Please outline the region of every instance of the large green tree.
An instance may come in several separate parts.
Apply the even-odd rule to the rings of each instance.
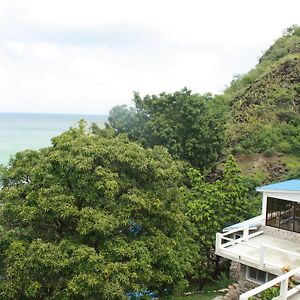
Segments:
[[[150,290],[162,296],[174,292],[175,288],[184,285],[186,274],[193,272],[195,262],[198,258],[198,249],[193,238],[194,228],[183,211],[178,192],[181,180],[180,164],[174,162],[163,146],[145,150],[138,143],[130,142],[126,136],[108,136],[109,132],[103,131],[103,136],[95,136],[87,133],[82,125],[79,129],[72,129],[53,139],[51,147],[36,151],[27,151],[17,154],[8,167],[2,173],[2,189],[0,193],[1,208],[0,223],[0,299],[127,299],[127,292]]]
[[[188,162],[193,166],[202,169],[207,169],[213,166],[219,157],[222,151],[224,143],[224,108],[221,101],[209,94],[205,95],[193,94],[190,90],[186,89],[172,93],[162,93],[158,95],[148,95],[143,98],[137,93],[134,94],[134,107],[121,106],[117,106],[112,109],[108,118],[109,122],[108,126],[114,128],[117,133],[127,133],[130,139],[141,142],[146,147],[152,147],[155,145],[162,145],[167,148],[170,153],[174,158],[183,160]]]

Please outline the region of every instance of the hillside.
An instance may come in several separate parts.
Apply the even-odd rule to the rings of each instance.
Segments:
[[[230,116],[227,126],[227,137],[230,148],[235,155],[245,173],[258,180],[265,182],[280,179],[300,172],[300,161],[298,157],[300,152],[300,27],[294,26],[286,30],[283,36],[270,47],[260,59],[258,65],[248,73],[242,76],[237,76],[223,95],[230,106]]]
[[[158,95],[148,95],[141,97],[138,93],[134,93],[133,101],[134,106],[130,107],[125,105],[117,106],[110,111],[107,127],[117,134],[126,133],[131,140],[139,142],[145,147],[164,146],[175,159],[179,159],[205,173],[212,171],[211,178],[215,178],[220,170],[214,169],[230,154],[234,154],[244,174],[254,179],[259,184],[282,179],[286,177],[300,176],[300,27],[292,26],[264,53],[255,67],[246,74],[242,75],[237,75],[222,95],[196,94],[186,88],[172,93],[163,92]]]

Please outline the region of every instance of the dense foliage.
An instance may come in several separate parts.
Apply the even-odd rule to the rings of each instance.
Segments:
[[[181,184],[180,165],[172,160],[166,150],[161,147],[155,147],[147,150],[123,136],[94,136],[86,133],[83,125],[79,129],[72,129],[53,139],[53,146],[39,151],[27,151],[17,154],[2,174],[3,188],[0,192],[1,210],[0,259],[1,257],[0,272],[3,277],[0,282],[0,299],[127,299],[127,293],[149,289],[162,296],[171,293],[186,283],[184,275],[192,273],[197,256],[198,250],[193,238],[195,230],[183,212],[182,204],[178,196],[178,188]]]
[[[144,147],[152,147],[156,145],[161,145],[167,148],[169,152],[174,158],[189,162],[192,166],[204,169],[209,168],[215,164],[222,152],[224,144],[224,105],[216,98],[208,94],[202,96],[198,94],[192,94],[190,90],[185,89],[171,94],[165,93],[158,95],[146,96],[142,98],[135,92],[133,101],[136,106],[132,108],[125,106],[117,106],[112,109],[109,116],[109,126],[113,128],[118,133],[127,133],[130,139],[141,142]]]
[[[224,170],[223,177],[213,183],[206,182],[199,171],[192,169],[189,173],[192,185],[190,189],[186,190],[186,195],[185,195],[187,211],[190,218],[198,230],[198,243],[200,247],[201,257],[201,266],[199,276],[201,278],[209,278],[218,266],[219,259],[214,255],[215,237],[216,232],[221,232],[223,228],[249,218],[256,214],[260,204],[253,198],[249,200],[249,186],[247,181],[241,177],[239,168],[237,166],[233,156],[229,156],[224,165]]]

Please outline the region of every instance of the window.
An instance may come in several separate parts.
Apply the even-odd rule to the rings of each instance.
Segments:
[[[299,232],[300,232],[300,205],[299,203],[295,203],[294,208],[294,231]]]
[[[264,283],[273,279],[277,276],[276,275],[251,267],[247,266],[246,271],[246,279],[258,283]]]
[[[279,203],[278,199],[268,197],[267,200],[267,215],[266,219],[267,221],[267,225],[277,227],[279,227],[279,219],[280,211],[278,207]]]
[[[300,204],[295,202],[275,198],[267,197],[267,206],[266,225],[283,229],[291,231],[300,232]]]

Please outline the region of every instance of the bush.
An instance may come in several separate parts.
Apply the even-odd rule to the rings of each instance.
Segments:
[[[218,275],[218,280],[215,281],[216,284],[218,289],[220,288],[224,288],[227,287],[233,283],[233,279],[231,278],[227,272],[221,272],[219,276]]]
[[[279,296],[279,288],[277,287],[274,287],[267,289],[263,292],[261,294],[261,300],[271,300],[276,297]]]

